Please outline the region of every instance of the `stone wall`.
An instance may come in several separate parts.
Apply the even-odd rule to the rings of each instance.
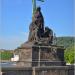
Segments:
[[[55,65],[60,66],[62,65],[63,67],[65,65],[64,56],[64,48],[62,48],[59,46],[60,47],[50,46],[33,46],[32,49],[32,61],[35,61],[33,62],[32,62],[32,66],[57,66]]]
[[[32,49],[30,48],[20,48],[16,50],[15,54],[18,54],[19,56],[19,60],[16,64],[18,65],[16,66],[22,66],[25,67],[23,66],[27,67],[25,66],[30,67],[32,66],[31,61],[32,63]]]
[[[26,68],[22,67],[20,67],[16,68],[18,67],[12,68],[2,68],[2,70],[3,74],[1,75],[74,75],[74,66],[53,66],[49,67],[32,67],[28,68],[24,67]]]

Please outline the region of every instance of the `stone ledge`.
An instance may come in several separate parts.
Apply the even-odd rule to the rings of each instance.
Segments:
[[[32,70],[34,68],[37,70],[40,70],[38,69],[43,70],[54,69],[58,70],[62,70],[67,69],[65,70],[69,69],[72,70],[70,69],[74,69],[75,66],[73,65],[69,66],[47,66],[43,67],[45,66],[38,67],[6,67],[8,68],[4,67],[6,68],[1,68],[2,71],[6,71],[17,70]]]

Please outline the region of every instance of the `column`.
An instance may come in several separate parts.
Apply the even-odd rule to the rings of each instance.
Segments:
[[[40,59],[41,49],[39,45],[39,56],[38,65],[40,68]]]

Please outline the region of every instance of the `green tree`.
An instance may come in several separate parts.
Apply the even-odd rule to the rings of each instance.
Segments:
[[[5,52],[1,52],[0,57],[2,60],[9,60],[13,55],[14,54],[8,51],[3,51]]]
[[[68,48],[65,50],[64,58],[65,56],[65,60],[68,64],[69,63],[73,64],[75,59],[74,54],[75,56],[75,51],[74,46],[72,46]]]

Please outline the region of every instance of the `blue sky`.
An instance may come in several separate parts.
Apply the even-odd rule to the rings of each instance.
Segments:
[[[31,23],[32,15],[32,0],[0,0],[1,2],[0,11],[1,9],[0,15],[1,19],[0,17],[0,49],[14,49],[21,45],[21,44],[27,40],[29,31],[29,24]],[[56,36],[73,36],[74,34],[73,27],[74,29],[73,22],[73,0],[45,0],[45,2],[43,3],[37,1],[37,6],[41,6],[43,17],[44,15],[45,25],[46,26],[47,26],[51,28],[51,30],[52,28],[55,34],[56,32]]]

